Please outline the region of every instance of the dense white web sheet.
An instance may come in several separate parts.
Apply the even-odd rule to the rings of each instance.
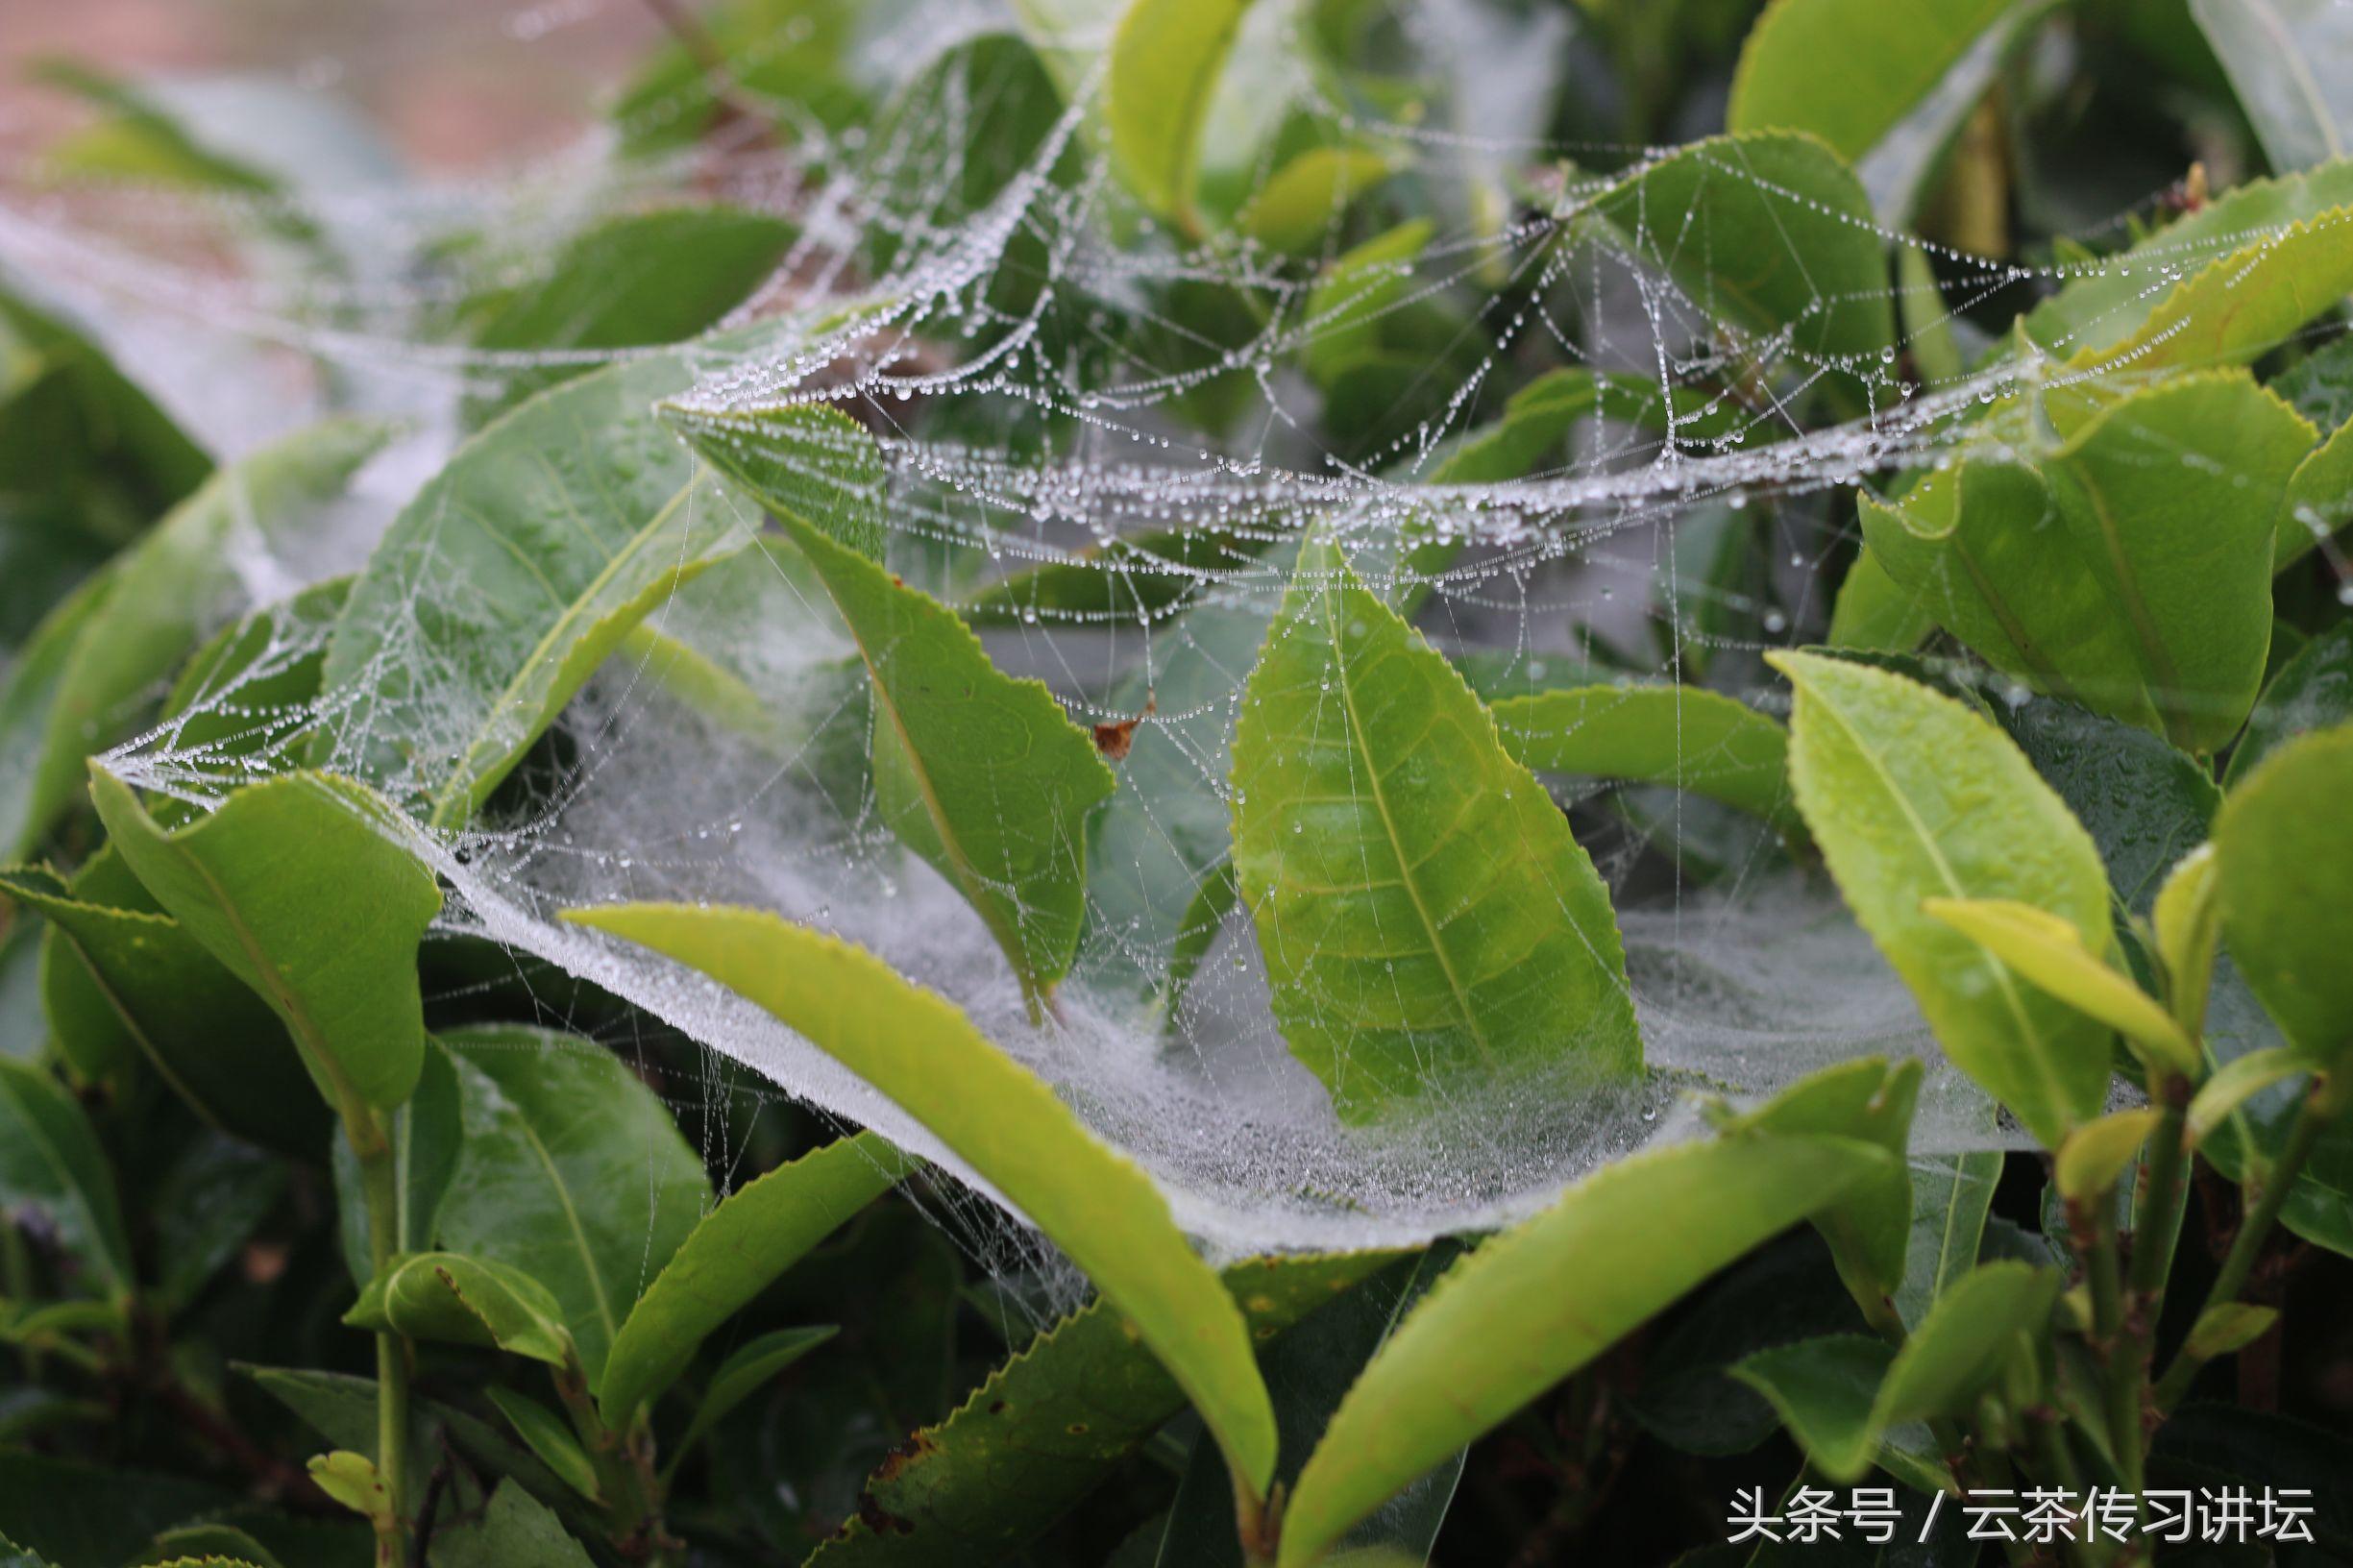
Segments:
[[[1173,1014],[1147,995],[1200,876],[1180,851],[1222,828],[1234,704],[1287,578],[1286,543],[1319,526],[1344,541],[1376,590],[1393,593],[1400,529],[1432,526],[1468,546],[1431,584],[1416,625],[1492,689],[1532,690],[1577,669],[1700,680],[1772,709],[1759,649],[1820,639],[1829,612],[1815,569],[1841,548],[1831,493],[1858,478],[1939,462],[1977,437],[1960,416],[2051,368],[2032,355],[1938,385],[1905,363],[1817,364],[1723,320],[1654,265],[1665,240],[1592,223],[1589,203],[1612,180],[1577,171],[1635,154],[1544,144],[1474,94],[1415,124],[1351,125],[1401,150],[1442,222],[1383,312],[1444,301],[1465,323],[1461,346],[1431,359],[1437,395],[1379,439],[1336,449],[1299,355],[1338,328],[1311,307],[1312,278],[1231,244],[1181,244],[1125,208],[1089,129],[1100,73],[1078,72],[1076,98],[1026,166],[975,212],[939,215],[963,171],[935,161],[973,105],[950,93],[903,158],[804,123],[789,136],[616,167],[592,146],[503,183],[299,193],[291,202],[353,265],[197,266],[177,242],[252,215],[214,202],[100,192],[0,206],[0,265],[101,318],[177,316],[196,365],[214,366],[222,341],[300,351],[329,367],[317,386],[412,417],[415,438],[362,489],[388,508],[454,440],[457,395],[517,371],[617,356],[478,351],[445,331],[446,306],[490,281],[520,282],[581,221],[691,188],[792,216],[801,238],[716,343],[696,347],[689,407],[730,412],[819,400],[855,410],[879,437],[892,477],[893,570],[950,600],[1043,563],[1102,563],[1088,551],[1177,529],[1231,543],[1166,569],[1196,580],[1180,605],[1009,613],[984,638],[1002,669],[1045,679],[1081,726],[1140,721],[1119,773],[1134,854],[1093,867],[1090,932],[1053,1024],[1032,1026],[1000,952],[950,885],[897,845],[834,761],[864,747],[869,717],[841,629],[806,572],[773,534],[664,602],[648,625],[757,692],[769,720],[749,734],[680,697],[661,648],[636,643],[604,666],[476,831],[404,830],[453,891],[445,921],[608,988],[823,1111],[877,1128],[968,1176],[891,1104],[754,1009],[669,966],[556,922],[562,907],[631,897],[755,902],[857,941],[957,1003],[1161,1184],[1182,1222],[1214,1253],[1415,1240],[1522,1216],[1597,1163],[1694,1127],[1700,1094],[1762,1095],[1828,1062],[1879,1051],[1930,1062],[1917,1146],[1924,1156],[2002,1139],[1988,1104],[1937,1056],[1904,990],[1846,916],[1824,875],[1783,863],[1768,836],[1696,796],[1553,780],[1615,894],[1651,1076],[1641,1087],[1599,1095],[1561,1073],[1453,1090],[1379,1128],[1347,1128],[1275,1030],[1247,914],[1230,914]],[[1554,460],[1507,483],[1428,484],[1451,439],[1499,412],[1489,384],[1547,363],[1628,373],[1668,389],[1703,389],[1692,429],[1587,419]],[[208,801],[256,766],[184,744],[184,719],[138,739],[110,760],[145,785]],[[1208,347],[1159,304],[1175,285],[1240,281],[1274,301],[1263,321]],[[880,72],[991,21],[983,7],[921,7],[870,46]],[[1872,386],[1876,413],[1802,431],[1787,410],[1807,384],[1842,373]],[[1760,540],[1761,576],[1711,580],[1688,545],[1732,532]],[[231,687],[198,707],[278,739],[323,716],[260,711]],[[2022,288],[2058,275],[2002,262],[1964,275],[1961,295]],[[1498,14],[1452,2],[1419,17],[1437,37],[1470,40]],[[474,259],[423,266],[441,237],[490,222],[499,241]],[[1218,395],[1236,409],[1217,437],[1177,418],[1180,404]],[[315,651],[327,628],[291,626],[262,672]],[[1120,319],[1162,329],[1148,353],[1114,333]],[[362,564],[358,544],[309,576]]]

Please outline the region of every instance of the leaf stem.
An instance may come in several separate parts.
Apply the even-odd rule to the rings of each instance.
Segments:
[[[388,1330],[377,1334],[378,1473],[386,1494],[386,1513],[380,1528],[376,1561],[383,1568],[403,1562],[401,1544],[408,1523],[405,1509],[408,1435],[408,1348],[402,1336]],[[369,1229],[369,1246],[373,1272],[380,1277],[399,1249],[400,1201],[397,1163],[391,1143],[374,1113],[360,1108],[355,1116],[345,1115],[345,1133],[356,1156]]]
[[[2338,1076],[2316,1074],[2279,1159],[2266,1171],[2250,1170],[2244,1191],[2251,1202],[2198,1315],[2238,1300],[2292,1188],[2320,1137],[2343,1107],[2353,1074]],[[2156,1404],[2161,1410],[2170,1409],[2184,1394],[2204,1361],[2185,1343],[2156,1386]]]

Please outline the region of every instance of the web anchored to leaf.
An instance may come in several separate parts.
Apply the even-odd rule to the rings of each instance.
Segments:
[[[699,75],[648,78],[583,209],[551,198],[571,165],[455,195],[271,189],[194,199],[86,189],[61,210],[0,209],[0,260],[312,352],[427,420],[331,530],[246,464],[183,547],[230,565],[155,665],[94,599],[95,651],[62,658],[63,772],[10,786],[8,832],[33,844],[78,787],[81,755],[195,811],[256,778],[317,768],[366,782],[394,808],[380,825],[443,879],[448,940],[495,944],[561,1018],[578,981],[629,1000],[800,1099],[973,1173],[891,1098],[749,1002],[559,915],[615,901],[751,904],[847,940],[950,1001],[1157,1183],[1184,1225],[1220,1253],[1415,1241],[1530,1213],[1579,1173],[1691,1124],[1694,1090],[1761,1095],[1827,1062],[1874,1052],[1927,1058],[1920,1147],[1930,1154],[2000,1140],[1989,1103],[1935,1052],[1904,984],[1841,905],[1787,785],[1787,692],[1761,655],[1817,642],[1916,662],[2036,745],[2106,746],[2126,725],[2204,754],[2235,734],[2267,671],[2271,567],[2337,554],[2348,486],[2331,375],[2264,387],[2247,373],[2353,285],[2353,169],[2332,163],[2040,262],[1985,260],[1908,233],[1976,77],[1900,124],[1746,131],[1667,150],[1556,141],[1478,72],[1555,46],[1548,20],[1475,6],[1493,44],[1410,109],[1318,69],[1303,13],[1248,8],[1235,44],[1172,32],[1140,78],[1137,40],[1072,15],[944,35],[925,9],[866,40],[833,86],[764,125],[757,70],[716,105]],[[167,242],[186,226],[258,217],[274,265],[228,277],[192,269]],[[2008,21],[1952,39],[1951,72],[1994,69]],[[210,632],[151,725],[154,687]],[[2070,643],[2094,600],[2111,647]],[[1395,49],[1434,24],[1403,9]]]

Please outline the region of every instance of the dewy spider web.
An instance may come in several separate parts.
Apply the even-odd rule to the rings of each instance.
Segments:
[[[873,1126],[968,1177],[893,1105],[759,1012],[679,969],[556,922],[563,907],[638,897],[758,903],[864,944],[955,1002],[1161,1184],[1182,1223],[1214,1253],[1412,1241],[1522,1216],[1598,1163],[1693,1126],[1698,1093],[1763,1094],[1826,1063],[1877,1051],[1931,1063],[1917,1146],[1924,1158],[2005,1139],[1987,1102],[1938,1058],[1908,997],[1820,875],[1788,868],[1765,831],[1692,795],[1552,780],[1615,895],[1650,1073],[1638,1087],[1600,1093],[1566,1074],[1446,1089],[1378,1127],[1346,1127],[1276,1030],[1248,913],[1228,913],[1176,1007],[1153,994],[1230,821],[1229,749],[1239,695],[1309,529],[1332,532],[1374,590],[1401,600],[1400,533],[1433,527],[1466,547],[1429,582],[1415,624],[1487,691],[1534,690],[1588,669],[1698,679],[1773,708],[1761,649],[1819,639],[1828,614],[1813,569],[1839,547],[1832,495],[1864,476],[1944,462],[1975,437],[1967,413],[2049,368],[2031,357],[1921,389],[1895,364],[1812,360],[1791,336],[1743,331],[1660,264],[1710,236],[1596,222],[1602,180],[1573,172],[1627,151],[1541,145],[1465,94],[1458,126],[1350,123],[1401,150],[1441,225],[1418,257],[1369,270],[1382,303],[1354,315],[1240,245],[1182,242],[1127,208],[1092,127],[1104,87],[1077,35],[1056,40],[1073,96],[1032,157],[973,211],[962,208],[964,124],[987,111],[988,80],[950,77],[931,113],[899,121],[903,147],[793,120],[789,140],[611,166],[592,148],[507,186],[333,192],[258,203],[262,219],[298,212],[355,255],[419,257],[455,229],[502,225],[500,244],[440,269],[313,265],[226,280],[173,259],[175,237],[222,219],[215,204],[95,192],[62,209],[0,209],[0,261],[117,312],[128,297],[322,356],[364,391],[426,414],[421,449],[374,489],[397,493],[449,446],[457,393],[519,373],[624,355],[478,351],[431,325],[481,283],[527,282],[557,235],[690,185],[792,216],[801,238],[723,331],[679,353],[690,418],[821,401],[857,411],[886,454],[894,572],[954,600],[1045,564],[1102,575],[1100,604],[1072,610],[1007,593],[984,638],[1000,668],[1046,680],[1080,725],[1135,725],[1115,795],[1090,844],[1089,931],[1052,1023],[1032,1025],[1003,957],[963,898],[895,842],[840,758],[864,755],[870,714],[842,626],[792,550],[743,507],[739,552],[671,596],[585,688],[477,827],[404,833],[453,890],[445,923],[607,988],[824,1112]],[[323,647],[329,626],[284,619],[264,660],[110,760],[140,784],[200,802],[299,757],[298,736],[351,718],[348,690],[305,712],[271,711],[249,688]],[[1553,465],[1505,483],[1431,484],[1450,440],[1492,413],[1506,368],[1549,363],[1630,373],[1681,397],[1667,433],[1592,417]],[[1430,353],[1409,421],[1340,450],[1296,365],[1323,340],[1439,299],[1466,307],[1478,331]],[[1274,304],[1227,340],[1208,341],[1164,306],[1172,289],[1238,280]],[[924,7],[870,47],[893,73],[977,24],[969,7]],[[1785,412],[1804,386],[1840,374],[1873,388],[1878,412],[1808,431]],[[1761,541],[1768,570],[1730,586],[1697,569],[1693,544],[1731,534]],[[385,772],[357,723],[333,759],[405,802],[429,797],[429,779]],[[420,638],[381,654],[429,706],[438,683],[462,681]],[[758,697],[756,721],[715,714],[678,671],[711,666]],[[1504,24],[1481,6],[1417,9],[1416,25],[1451,42]],[[1222,439],[1200,436],[1179,411],[1220,397],[1234,408]],[[1980,263],[1966,285],[1990,295],[2048,274]],[[309,577],[361,565],[364,538],[303,563]],[[2132,291],[2151,295],[2219,250],[2201,246]],[[1479,216],[1501,179],[1521,191],[1507,224]],[[1103,547],[1173,533],[1157,566]],[[1711,161],[1709,179],[1757,181],[1733,147]],[[713,486],[687,504],[739,507]]]

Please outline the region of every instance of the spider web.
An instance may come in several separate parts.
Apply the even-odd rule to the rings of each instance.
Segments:
[[[1248,910],[1224,915],[1179,998],[1163,985],[1231,819],[1230,749],[1238,698],[1311,528],[1339,539],[1361,576],[1491,696],[1638,676],[1703,683],[1771,712],[1784,705],[1757,655],[1824,636],[1828,569],[1852,550],[1836,496],[1858,479],[1949,462],[1985,437],[1967,416],[2050,368],[2030,355],[1938,382],[1896,351],[1875,363],[1810,355],[1792,333],[1744,330],[1665,263],[1710,235],[1595,222],[1600,195],[1671,150],[1550,143],[1506,64],[1557,47],[1552,27],[1468,0],[1401,8],[1449,89],[1415,119],[1374,119],[1283,62],[1284,7],[1261,6],[1238,53],[1262,91],[1391,148],[1434,232],[1415,255],[1360,269],[1356,297],[1319,297],[1318,273],[1237,242],[1187,240],[1130,206],[1100,143],[1102,19],[1035,29],[1069,97],[1034,151],[976,208],[966,202],[965,129],[991,114],[989,78],[950,78],[927,115],[834,131],[785,105],[775,133],[726,129],[693,150],[617,161],[603,135],[496,181],[339,186],[235,201],[94,186],[0,206],[0,263],[112,330],[131,365],[165,390],[269,376],[293,357],[325,369],[267,408],[199,407],[199,426],[232,448],[331,402],[402,412],[412,433],[358,488],[373,520],[243,575],[278,587],[360,567],[375,531],[458,440],[460,402],[521,374],[598,365],[636,351],[485,352],[450,327],[452,307],[488,285],[529,285],[584,223],[693,192],[790,216],[799,235],[772,275],[713,333],[682,349],[688,411],[719,416],[819,401],[855,413],[885,454],[893,572],[954,602],[1048,567],[1098,575],[1099,603],[1042,602],[1009,588],[982,635],[999,669],[1045,680],[1079,726],[1132,726],[1115,795],[1091,831],[1087,932],[1053,1022],[1033,1025],[1002,954],[956,890],[893,838],[854,768],[873,722],[841,625],[791,548],[744,511],[733,555],[669,597],[590,682],[474,828],[400,830],[451,891],[444,927],[499,944],[561,1022],[566,976],[621,995],[712,1052],[703,1094],[782,1094],[887,1134],[989,1192],[895,1106],[757,1010],[675,967],[557,922],[567,906],[651,898],[756,903],[861,943],[954,1002],[1160,1184],[1181,1223],[1214,1254],[1415,1241],[1524,1216],[1599,1163],[1695,1129],[1703,1095],[1761,1096],[1829,1062],[1880,1052],[1926,1062],[1917,1157],[2009,1141],[1987,1101],[1940,1058],[1911,1001],[1819,872],[1793,866],[1762,825],[1675,789],[1548,778],[1614,895],[1648,1068],[1637,1085],[1600,1090],[1568,1073],[1437,1084],[1407,1115],[1348,1126],[1281,1037]],[[253,692],[323,649],[332,624],[283,617],[262,660],[108,760],[138,783],[201,804],[300,757],[301,737],[348,716],[349,692],[288,710]],[[1458,438],[1498,416],[1503,393],[1547,366],[1639,377],[1678,410],[1664,430],[1595,413],[1532,473],[1500,483],[1432,483]],[[1460,327],[1349,430],[1298,367],[1322,344],[1441,306]],[[876,25],[858,57],[874,81],[904,80],[948,43],[1021,20],[978,5],[916,5]],[[2017,297],[2091,273],[1939,255],[1955,304]],[[189,260],[190,248],[296,216],[327,236],[331,259],[269,242],[229,267]],[[1264,313],[1212,340],[1171,295],[1242,286]],[[682,660],[709,665],[758,697],[759,723],[731,722],[675,678]],[[942,1198],[965,1239],[1008,1268],[1028,1253],[983,1207]],[[1810,429],[1790,411],[1820,381],[1859,382],[1872,412]],[[363,725],[332,762],[410,801],[430,784],[373,763]],[[464,678],[418,640],[383,654],[418,691]],[[1435,534],[1459,548],[1433,574],[1409,571],[1403,541]],[[507,11],[508,33],[534,45],[571,13]],[[1328,263],[1361,234],[1335,211],[1316,252]],[[1730,581],[1707,565],[1728,540],[1757,566]],[[1708,179],[1762,179],[1728,152]],[[2125,291],[2140,300],[2170,288],[2175,267]]]

